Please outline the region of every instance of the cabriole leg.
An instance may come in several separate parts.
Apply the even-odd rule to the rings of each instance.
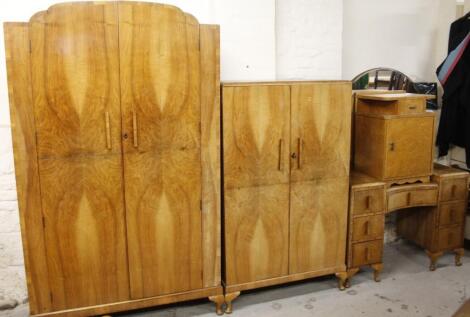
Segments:
[[[461,258],[462,258],[464,254],[464,250],[463,248],[459,248],[454,250],[455,254],[455,264],[456,266],[460,266],[462,265]]]
[[[338,287],[340,290],[344,290],[345,289],[346,281],[348,277],[348,273],[345,271],[343,272],[339,272],[335,274],[338,279]]]
[[[211,296],[210,295],[209,300],[215,303],[216,309],[216,314],[219,315],[223,315],[224,313],[223,304],[224,306],[225,300],[224,295],[214,295],[216,296]]]
[[[426,251],[427,254],[430,259],[430,268],[429,266],[430,271],[435,271],[436,267],[436,263],[439,257],[441,257],[443,253],[441,252],[434,252]]]
[[[382,263],[378,263],[376,264],[372,264],[371,267],[373,268],[374,272],[374,278],[375,282],[380,282],[380,274],[383,268],[383,264]]]
[[[232,301],[236,299],[240,294],[239,290],[238,292],[229,293],[225,294],[225,300],[226,306],[225,313],[230,314],[232,313],[233,309],[232,305]]]

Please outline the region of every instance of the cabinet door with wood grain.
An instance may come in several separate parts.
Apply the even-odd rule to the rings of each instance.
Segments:
[[[349,177],[343,177],[305,182],[296,182],[291,184],[290,203],[290,236],[289,273],[291,274],[329,269],[344,269],[346,245],[347,219]]]
[[[125,190],[131,297],[135,299],[179,292],[202,288],[201,187],[201,170],[200,127],[201,117],[200,84],[199,24],[193,17],[172,6],[146,3],[119,2],[119,18],[121,87]]]
[[[274,86],[264,85],[252,85],[248,86],[227,86],[223,88],[223,129],[224,151],[224,180],[226,188],[232,188],[285,183],[289,183],[289,141],[290,95],[289,86],[285,85]]]
[[[431,174],[433,161],[432,159],[433,147],[434,116],[431,114],[427,115],[403,117],[398,117],[394,119],[386,120],[386,128],[387,130],[385,155],[386,159],[384,178],[389,179],[414,176],[426,176]]]
[[[123,194],[121,144],[120,139],[119,62],[117,16],[117,7],[115,3],[82,3],[54,5],[47,11],[36,14],[30,21],[32,93],[34,105],[40,186],[51,300],[53,310],[66,309],[129,300],[129,291]]]
[[[350,153],[351,109],[351,84],[347,82],[317,82],[319,83],[298,84],[292,85],[291,92],[292,107],[291,114],[291,163],[291,182],[309,181],[321,178],[343,177],[349,175]]]
[[[347,218],[348,184],[350,147],[351,85],[346,82],[318,82],[306,84],[292,85],[291,136],[291,154],[290,231],[289,266],[290,274],[327,269],[339,268],[345,261]]]
[[[116,3],[96,4],[84,3],[62,4],[52,6],[48,11],[36,14],[30,19],[31,61],[31,71],[38,153],[39,158],[47,158],[70,157],[76,155],[101,155],[121,153],[121,121],[119,87],[119,55],[118,44],[117,7]]]
[[[226,269],[226,282],[231,285],[288,275],[289,168],[289,126],[290,114],[289,85],[236,85],[223,87],[224,182]]]

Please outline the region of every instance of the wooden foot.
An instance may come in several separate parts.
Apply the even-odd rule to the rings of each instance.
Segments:
[[[338,286],[339,290],[345,290],[346,286],[346,282],[348,278],[348,274],[345,270],[344,272],[338,272],[335,274],[338,279]]]
[[[354,275],[359,271],[359,268],[351,268],[347,270],[347,278],[345,282],[345,287],[348,288],[351,286],[351,280]]]
[[[455,254],[455,264],[456,266],[460,266],[462,265],[461,258],[464,254],[464,250],[463,248],[459,248],[454,250]]]
[[[219,315],[219,316],[224,314],[224,311],[223,306],[225,302],[225,300],[224,295],[215,295],[209,297],[209,300],[215,303],[216,309],[216,314]]]
[[[372,269],[373,267],[374,273],[374,278],[375,282],[380,282],[380,274],[383,268],[383,264],[382,263],[379,263],[375,264],[371,264]]]
[[[441,252],[436,252],[434,253],[426,250],[426,253],[430,259],[430,268],[429,266],[430,271],[435,271],[436,267],[436,263],[439,257],[441,257],[443,253]]]
[[[232,305],[232,301],[236,299],[240,294],[239,290],[238,292],[229,293],[225,294],[225,300],[226,306],[225,313],[230,314],[232,313],[233,309]]]

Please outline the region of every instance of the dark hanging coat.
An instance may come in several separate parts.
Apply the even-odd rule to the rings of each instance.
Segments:
[[[467,166],[470,167],[470,47],[467,46],[462,56],[456,65],[454,69],[443,86],[444,89],[443,102],[436,143],[439,148],[439,156],[447,155],[450,144],[465,148]],[[466,16],[452,23],[450,31],[449,42],[449,53],[455,49],[464,39],[470,31],[470,11]],[[442,65],[437,69],[437,73],[441,69]]]

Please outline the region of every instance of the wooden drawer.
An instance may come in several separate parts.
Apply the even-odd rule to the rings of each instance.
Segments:
[[[374,240],[374,241],[355,243],[352,246],[352,267],[358,267],[364,265],[377,263],[381,262],[382,258],[383,244],[383,240]]]
[[[466,204],[465,202],[456,202],[452,203],[442,203],[439,208],[439,226],[444,226],[456,224],[463,224],[465,218]]]
[[[466,176],[461,178],[457,178],[447,179],[442,181],[441,188],[440,201],[463,200],[465,199],[467,190],[467,180]]]
[[[393,211],[393,210],[411,207],[422,206],[431,206],[437,204],[438,194],[438,188],[437,184],[418,184],[416,185],[406,185],[397,187],[393,187],[387,190],[387,212]]]
[[[376,215],[370,216],[358,217],[354,218],[352,226],[352,240],[355,241],[371,240],[376,239],[382,239],[384,234],[384,215]]]
[[[426,109],[426,99],[422,97],[412,98],[414,97],[407,97],[402,94],[392,94],[382,95],[378,94],[378,95],[359,96],[357,104],[357,113],[375,114],[394,115],[407,114],[424,113]]]
[[[384,209],[384,190],[381,188],[375,189],[356,191],[353,192],[353,215],[359,215],[369,213],[382,212]]]
[[[458,225],[459,226],[455,226],[443,228],[439,228],[438,238],[438,242],[439,250],[443,250],[457,248],[462,247],[463,243],[462,226]]]

